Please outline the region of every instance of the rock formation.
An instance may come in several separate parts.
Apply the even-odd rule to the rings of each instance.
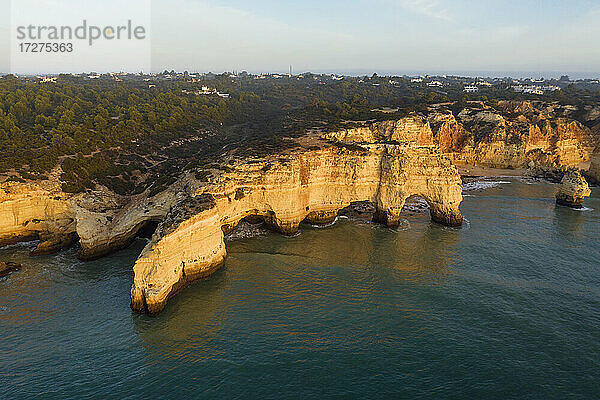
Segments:
[[[457,169],[452,163],[508,168],[529,168],[562,181],[556,202],[577,207],[590,192],[586,182],[578,171],[569,167],[589,160],[595,133],[569,116],[570,108],[524,102],[499,102],[494,108],[478,103],[461,111],[456,117],[448,109],[436,108],[426,117],[413,115],[393,121],[347,124],[346,128],[325,132],[315,130],[295,140],[291,150],[258,158],[236,156],[234,149],[223,156],[222,165],[198,168],[201,178],[191,170],[157,194],[149,195],[149,190],[138,195],[120,196],[100,185],[86,193],[70,194],[62,192],[57,172],[49,181],[0,183],[0,246],[26,240],[40,240],[33,254],[45,254],[57,251],[78,240],[81,247],[77,256],[83,259],[94,259],[126,246],[142,231],[155,232],[134,266],[134,280],[131,291],[131,308],[136,311],[154,314],[163,309],[169,297],[190,282],[207,276],[219,268],[226,256],[224,234],[232,230],[242,219],[263,221],[274,230],[287,235],[296,234],[302,221],[314,224],[326,224],[334,221],[339,210],[355,202],[364,201],[372,203],[375,209],[373,219],[394,228],[399,224],[401,208],[410,196],[420,196],[428,202],[432,221],[456,227],[463,222],[460,210],[462,185]],[[589,176],[600,182],[600,154],[592,155]]]
[[[585,179],[578,169],[570,169],[564,176],[559,186],[559,190],[556,195],[556,202],[558,204],[575,208],[580,208],[583,202],[584,198],[589,196],[591,192]]]
[[[0,185],[0,247],[22,241],[39,239],[40,243],[32,253],[37,255],[53,253],[71,244],[74,238],[75,225],[74,212],[70,206],[69,197],[61,192],[58,185],[47,181],[38,183],[26,183],[8,182]]]
[[[209,275],[223,263],[226,255],[223,232],[231,229],[244,217],[262,218],[272,229],[287,235],[296,233],[302,220],[312,223],[329,223],[339,211],[353,202],[368,200],[377,206],[375,218],[391,227],[398,226],[400,212],[406,199],[414,195],[421,196],[429,203],[432,220],[456,227],[463,222],[459,207],[462,198],[462,186],[457,170],[448,159],[440,155],[434,146],[420,144],[432,142],[431,132],[426,122],[411,118],[400,123],[374,124],[345,132],[327,134],[329,138],[351,139],[363,143],[336,142],[332,144],[320,141],[305,143],[302,148],[291,153],[262,160],[250,160],[229,166],[233,170],[222,175],[173,207],[134,265],[134,282],[131,294],[131,306],[135,311],[153,314],[161,311],[169,297],[186,284]],[[381,143],[382,135],[387,141],[391,139],[397,143]]]
[[[45,254],[60,250],[78,239],[81,247],[78,254],[81,259],[93,259],[127,246],[139,232],[150,226],[156,230],[134,266],[134,281],[131,293],[131,306],[136,311],[153,314],[162,310],[168,298],[184,285],[211,274],[223,263],[226,255],[224,233],[232,230],[242,218],[261,219],[274,230],[290,236],[298,231],[300,223],[325,224],[334,220],[339,210],[357,201],[372,201],[376,210],[373,218],[392,227],[398,226],[403,205],[410,196],[421,196],[428,202],[432,221],[457,227],[463,222],[459,207],[462,200],[462,183],[457,170],[450,160],[439,153],[427,120],[419,116],[410,116],[400,120],[365,124],[327,133],[315,131],[296,139],[291,151],[258,158],[226,156],[221,167],[210,171],[208,182],[197,180],[193,171],[186,172],[164,191],[149,198],[145,193],[133,196],[119,196],[100,186],[84,193],[68,194],[61,191],[57,173],[48,181],[23,183],[7,182],[0,184],[0,246],[24,240],[40,239],[34,254]]]
[[[409,142],[424,146],[429,146],[434,144],[433,134],[429,123],[423,116],[413,115],[394,121],[384,121],[366,124],[351,128],[337,130],[323,134],[323,137],[333,139],[339,141],[364,143],[387,142]]]
[[[17,263],[9,262],[0,262],[0,277],[6,276],[7,275],[12,272],[17,271],[21,269],[21,265]]]
[[[441,151],[458,164],[499,168],[526,168],[532,162],[541,165],[573,166],[588,161],[594,144],[594,138],[591,130],[572,118],[560,116],[566,112],[552,107],[536,108],[529,102],[516,102],[500,101],[496,109],[485,106],[478,108],[465,108],[455,117],[452,112],[440,110],[432,112],[428,118]]]

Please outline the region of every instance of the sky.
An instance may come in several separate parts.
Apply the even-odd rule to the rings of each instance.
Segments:
[[[600,2],[588,0],[451,0],[306,0],[302,1],[242,0],[171,0],[167,1],[149,0],[151,4],[151,70],[158,71],[169,69],[208,72],[238,71],[261,72],[287,72],[291,64],[295,73],[308,71],[329,73],[368,74],[375,72],[382,74],[454,74],[488,76],[558,76],[565,72],[577,77],[600,77]],[[10,69],[8,45],[11,29],[9,12],[0,16],[0,72]],[[87,67],[82,61],[72,60],[67,72],[81,72],[77,69]],[[42,2],[82,4],[81,0],[37,0]],[[10,0],[0,0],[1,9],[8,10]],[[103,54],[104,60],[111,60],[111,54]],[[110,18],[110,7],[106,7],[107,18]],[[43,63],[30,68],[44,68]]]

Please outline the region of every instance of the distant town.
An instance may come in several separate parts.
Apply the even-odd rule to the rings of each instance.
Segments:
[[[397,86],[409,84],[417,88],[429,89],[440,94],[447,94],[448,89],[452,91],[461,90],[466,94],[475,94],[491,89],[512,90],[517,93],[540,96],[562,89],[572,85],[580,89],[593,90],[600,87],[600,79],[584,79],[572,80],[566,74],[558,79],[530,78],[516,79],[508,77],[501,78],[467,77],[444,75],[432,76],[428,75],[418,76],[398,76],[380,77],[375,74],[371,76],[348,76],[332,74],[321,74],[305,73],[296,75],[288,73],[251,74],[244,71],[219,74],[209,73],[165,71],[161,73],[140,74],[124,73],[89,73],[66,75],[87,81],[92,80],[123,82],[123,81],[144,83],[148,89],[152,89],[160,82],[178,82],[199,83],[204,84],[199,88],[181,89],[184,94],[192,95],[215,96],[227,99],[231,94],[222,92],[206,83],[218,77],[229,77],[232,81],[255,80],[291,80],[302,81],[307,80],[324,85],[335,82],[346,81],[376,86],[383,85]],[[49,75],[35,76],[23,75],[20,79],[46,84],[57,83],[58,75]]]

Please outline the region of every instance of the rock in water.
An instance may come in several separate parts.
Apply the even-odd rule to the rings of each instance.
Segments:
[[[591,193],[587,182],[578,169],[570,169],[565,174],[560,184],[558,193],[556,195],[556,202],[558,204],[575,208],[580,208],[585,197],[588,197]]]
[[[10,272],[17,271],[21,269],[21,265],[17,263],[11,262],[0,262],[0,277],[4,276],[10,273]]]

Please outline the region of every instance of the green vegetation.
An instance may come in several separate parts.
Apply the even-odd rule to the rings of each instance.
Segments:
[[[11,179],[44,179],[49,171],[58,165],[62,167],[63,190],[70,192],[82,192],[100,183],[120,194],[140,193],[148,189],[154,194],[162,190],[183,170],[193,170],[200,179],[207,179],[209,175],[204,169],[219,159],[220,154],[235,149],[238,156],[258,156],[294,146],[293,142],[285,139],[303,133],[308,128],[334,129],[349,121],[381,120],[397,118],[412,112],[424,112],[431,103],[455,102],[451,109],[457,114],[471,100],[481,100],[493,105],[498,99],[521,100],[532,97],[513,92],[508,85],[501,83],[482,89],[477,94],[465,95],[460,78],[448,81],[443,88],[434,88],[399,77],[358,77],[333,80],[328,77],[309,74],[299,77],[257,79],[245,74],[234,79],[227,74],[217,75],[209,74],[194,82],[184,79],[145,78],[132,75],[119,82],[111,78],[91,79],[68,75],[59,76],[56,83],[39,83],[31,79],[19,79],[9,75],[0,79],[0,175],[15,172],[20,176]],[[584,107],[600,103],[600,94],[592,87],[582,89],[571,85],[545,96],[545,100],[575,105],[582,119]],[[204,85],[229,94],[229,98],[196,94]]]

